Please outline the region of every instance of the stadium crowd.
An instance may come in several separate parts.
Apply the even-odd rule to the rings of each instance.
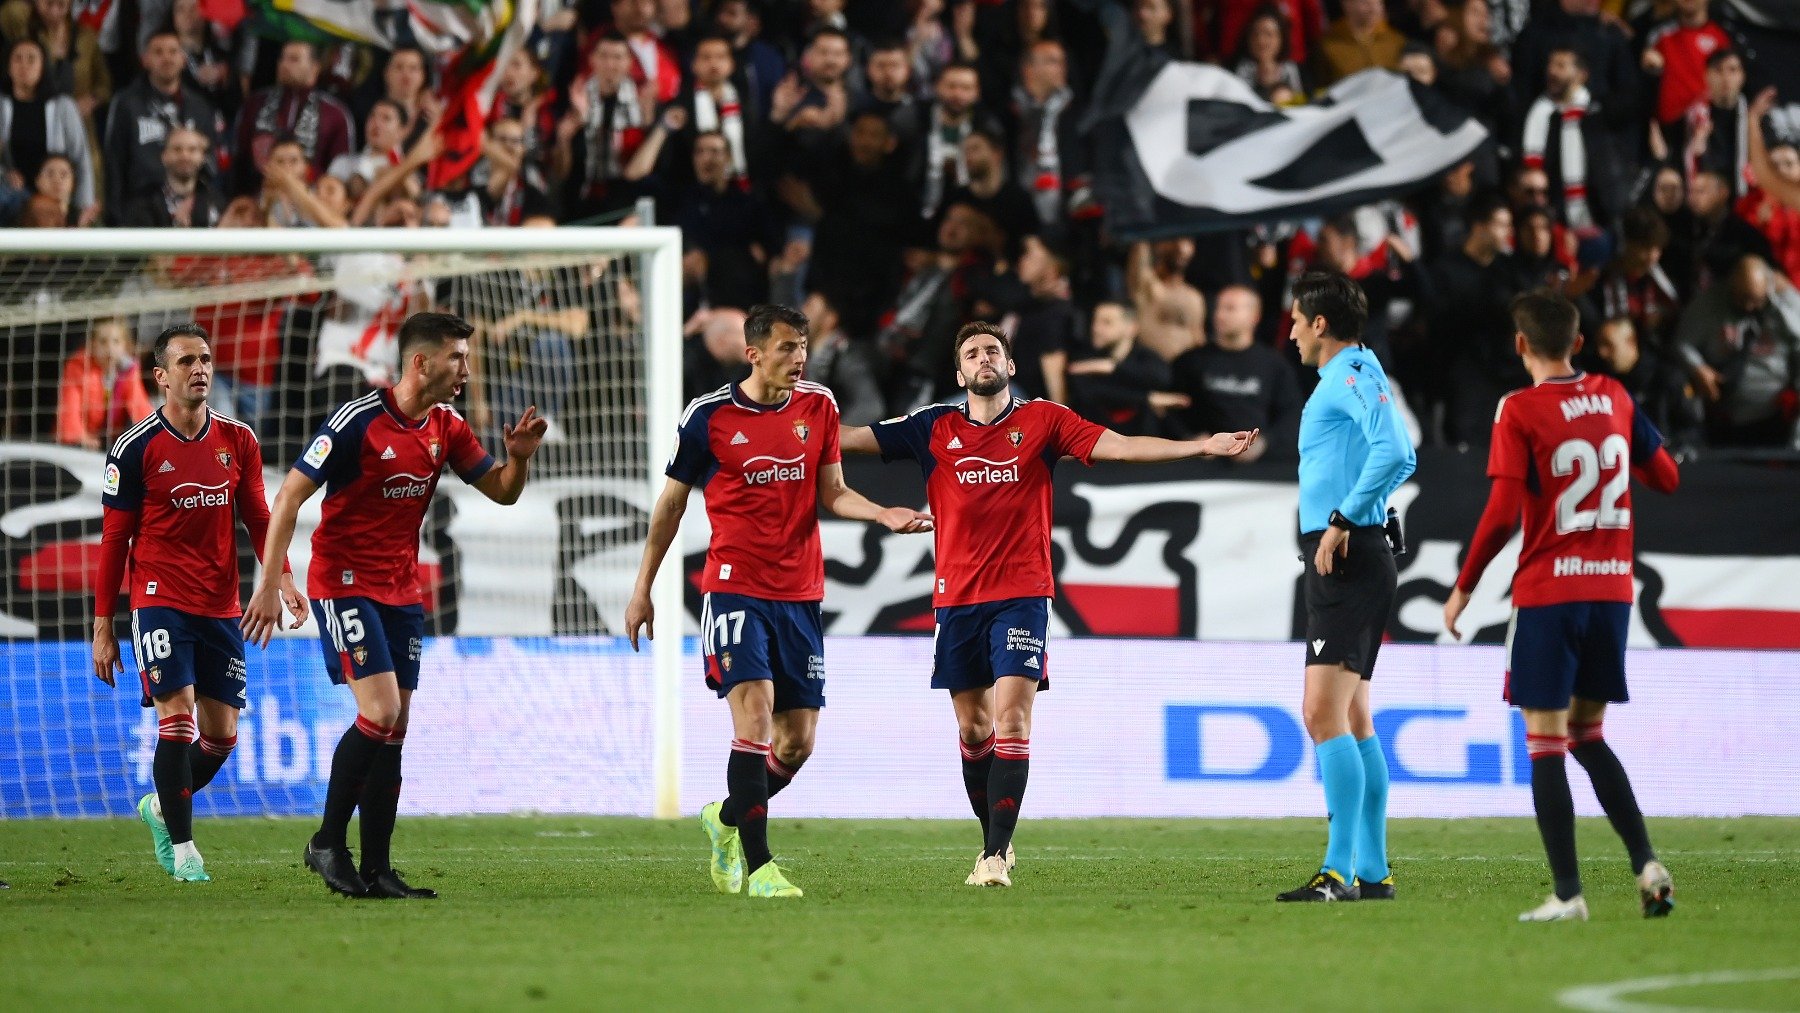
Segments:
[[[0,217],[26,227],[521,227],[628,219],[644,198],[683,232],[688,395],[714,388],[743,370],[742,310],[765,300],[801,305],[814,323],[809,376],[835,389],[846,423],[859,426],[956,393],[949,348],[958,327],[974,318],[1002,321],[1013,339],[1020,391],[1064,402],[1121,433],[1177,436],[1261,427],[1257,456],[1292,457],[1302,396],[1312,380],[1287,339],[1287,286],[1307,268],[1341,270],[1363,283],[1375,312],[1369,338],[1402,389],[1419,443],[1483,445],[1501,393],[1528,382],[1514,353],[1509,299],[1537,285],[1564,291],[1584,312],[1583,366],[1619,377],[1677,447],[1791,447],[1800,410],[1800,209],[1775,196],[1800,192],[1800,121],[1757,90],[1779,78],[1725,0],[1131,0],[1129,18],[1150,45],[1228,68],[1273,104],[1304,104],[1344,77],[1374,66],[1399,72],[1475,115],[1491,134],[1475,155],[1417,192],[1334,216],[1134,245],[1108,237],[1080,124],[1106,45],[1093,4],[1050,0],[547,0],[530,44],[506,63],[478,162],[455,179],[427,178],[443,148],[437,62],[415,40],[404,2],[377,3],[392,48],[263,39],[234,0],[5,0],[0,21],[8,52],[0,116]],[[59,410],[15,389],[5,410],[8,435],[95,446],[148,403],[116,389],[131,349],[103,324],[36,353],[63,362]],[[340,373],[336,388],[383,381],[370,349],[293,348],[294,317],[272,312],[214,335],[230,405],[254,421],[273,386]],[[483,341],[529,363],[513,399],[554,392],[581,362],[581,321],[531,309],[528,283],[521,308],[484,315]],[[305,266],[288,258],[245,258],[231,270],[284,274]],[[470,397],[506,411],[495,368]]]

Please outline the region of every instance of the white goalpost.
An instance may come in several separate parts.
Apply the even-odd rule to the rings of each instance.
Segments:
[[[138,787],[87,778],[83,764],[132,766],[136,694],[70,680],[88,649],[102,454],[113,438],[156,404],[142,351],[163,327],[197,321],[214,336],[214,408],[253,424],[262,443],[271,496],[301,444],[332,405],[389,382],[399,321],[422,309],[456,312],[475,325],[473,378],[457,406],[497,457],[502,429],[529,403],[552,420],[521,503],[503,509],[442,483],[421,541],[429,631],[443,638],[427,650],[427,680],[436,663],[548,687],[518,706],[520,728],[577,725],[574,731],[538,731],[519,765],[560,754],[577,769],[519,801],[503,799],[489,782],[504,779],[485,757],[477,720],[454,710],[485,705],[473,677],[436,700],[421,693],[420,710],[435,708],[444,715],[437,744],[418,749],[473,768],[417,787],[409,747],[409,805],[426,811],[632,812],[672,819],[680,810],[682,644],[687,625],[679,540],[652,591],[661,634],[643,658],[591,637],[624,635],[623,622],[649,512],[661,487],[682,404],[681,238],[676,228],[447,229],[0,230],[0,544],[9,574],[0,594],[0,771],[20,786],[0,793],[0,817],[115,815]],[[254,729],[218,795],[215,812],[284,812],[307,808],[337,703],[312,690],[283,688],[259,707],[254,652],[248,724]],[[319,497],[307,505],[290,560],[303,579]],[[316,645],[290,643],[269,665],[297,667]],[[583,683],[584,665],[601,667],[609,689]],[[436,711],[415,726],[426,737]]]

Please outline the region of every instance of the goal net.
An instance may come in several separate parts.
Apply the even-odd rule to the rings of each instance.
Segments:
[[[455,404],[496,458],[504,458],[503,431],[530,404],[551,423],[521,502],[502,508],[447,475],[430,507],[419,551],[429,637],[408,760],[408,807],[433,811],[673,812],[680,637],[659,640],[654,654],[636,655],[617,640],[649,514],[680,408],[679,233],[666,227],[490,230],[8,230],[0,236],[0,362],[7,374],[0,410],[0,536],[7,578],[0,588],[0,813],[6,817],[122,815],[148,789],[153,712],[141,708],[126,602],[119,603],[117,631],[127,671],[113,691],[94,678],[89,654],[102,514],[99,493],[105,448],[161,403],[147,351],[163,327],[192,321],[208,330],[217,369],[208,404],[258,432],[269,496],[325,418],[344,402],[394,381],[399,324],[414,311],[452,311],[472,323],[473,378]],[[248,650],[249,692],[236,755],[200,800],[199,813],[316,812],[336,738],[354,714],[348,694],[327,684],[312,622],[263,651]],[[303,586],[322,495],[303,509],[289,559]],[[658,612],[680,633],[680,582],[673,566],[658,590]],[[242,593],[248,593],[256,562],[240,530]]]

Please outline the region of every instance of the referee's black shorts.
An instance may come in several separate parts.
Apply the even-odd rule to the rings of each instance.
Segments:
[[[1395,561],[1381,526],[1365,526],[1350,530],[1348,556],[1336,558],[1332,573],[1321,576],[1314,561],[1323,530],[1301,535],[1304,568],[1303,587],[1306,616],[1307,665],[1342,665],[1365,680],[1371,679],[1389,616],[1394,606],[1397,574]]]

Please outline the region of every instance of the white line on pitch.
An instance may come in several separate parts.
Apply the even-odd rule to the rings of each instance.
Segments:
[[[1657,976],[1567,988],[1557,993],[1556,1000],[1566,1007],[1598,1013],[1646,1013],[1653,1010],[1657,1013],[1743,1013],[1728,1008],[1715,1006],[1681,1007],[1635,1001],[1627,997],[1643,993],[1712,984],[1741,984],[1800,979],[1800,968],[1723,971]]]

